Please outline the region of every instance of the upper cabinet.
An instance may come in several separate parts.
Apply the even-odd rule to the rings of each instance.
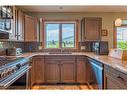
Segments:
[[[101,40],[101,36],[102,22],[102,18],[92,17],[86,17],[82,19],[81,22],[81,41],[92,41]]]
[[[10,40],[19,41],[24,41],[24,13],[20,10],[15,7],[13,7],[13,19],[11,27],[12,25],[12,31],[10,33],[9,38]]]
[[[37,25],[38,21],[37,18],[31,16],[25,15],[25,41],[37,41]]]
[[[0,19],[12,19],[13,17],[13,6],[0,6]]]

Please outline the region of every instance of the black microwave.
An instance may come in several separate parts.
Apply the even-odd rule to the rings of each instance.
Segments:
[[[95,54],[102,55],[108,55],[109,50],[108,46],[108,42],[106,41],[98,41],[93,43],[93,47]]]

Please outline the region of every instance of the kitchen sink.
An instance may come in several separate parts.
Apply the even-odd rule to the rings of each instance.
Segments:
[[[72,52],[50,52],[47,54],[72,54]]]

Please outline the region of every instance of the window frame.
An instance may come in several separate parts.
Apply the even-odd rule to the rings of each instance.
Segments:
[[[120,27],[127,27],[127,24],[123,24],[120,26],[115,26],[115,22],[114,21],[114,26],[113,39],[113,48],[117,48],[117,28]]]
[[[53,21],[55,20],[47,20],[43,21],[43,42],[44,44],[43,45],[44,49],[77,49],[78,37],[77,33],[78,34],[77,32],[79,31],[77,31],[78,29],[78,24],[76,20],[68,20],[64,21],[60,20]],[[47,48],[46,45],[47,44],[46,41],[46,36],[47,38],[46,33],[46,24],[49,24],[47,23],[52,24],[58,24],[56,23],[60,24],[59,27],[59,47],[57,48]],[[74,47],[64,47],[66,48],[62,47],[62,24],[74,24]]]

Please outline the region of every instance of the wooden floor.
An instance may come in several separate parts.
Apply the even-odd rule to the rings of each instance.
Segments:
[[[31,88],[34,90],[89,90],[88,86],[86,85],[36,85]]]

